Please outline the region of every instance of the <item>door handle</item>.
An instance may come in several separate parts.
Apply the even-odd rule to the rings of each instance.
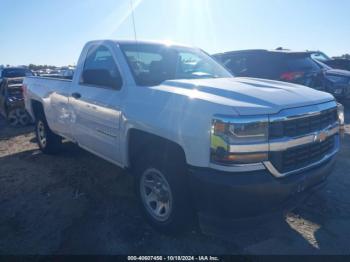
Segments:
[[[74,92],[74,94],[73,92],[71,96],[76,99],[80,99],[81,98],[81,94],[76,92]]]

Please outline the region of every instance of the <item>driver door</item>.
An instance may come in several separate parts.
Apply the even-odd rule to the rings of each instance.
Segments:
[[[120,152],[119,148],[120,144],[119,138],[121,113],[120,109],[122,80],[116,61],[111,50],[107,47],[103,45],[93,45],[88,51],[80,78],[74,86],[71,93],[70,102],[72,113],[72,128],[75,139],[80,146],[105,159],[118,164],[120,163]]]

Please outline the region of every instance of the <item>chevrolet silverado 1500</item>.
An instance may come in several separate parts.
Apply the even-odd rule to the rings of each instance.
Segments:
[[[189,225],[196,214],[200,221],[206,218],[216,217],[226,219],[242,218],[281,209],[290,200],[322,184],[330,173],[339,147],[339,125],[336,103],[332,95],[299,85],[275,81],[250,78],[235,78],[225,69],[200,49],[150,42],[105,40],[88,42],[80,56],[73,80],[51,79],[36,77],[27,77],[24,82],[25,106],[36,121],[35,129],[39,147],[44,153],[56,153],[63,137],[74,142],[81,147],[135,174],[136,190],[144,215],[153,226],[164,232],[174,232]]]

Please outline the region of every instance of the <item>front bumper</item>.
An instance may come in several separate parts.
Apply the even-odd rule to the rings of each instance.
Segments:
[[[210,217],[224,219],[240,219],[258,216],[290,209],[298,202],[309,194],[316,187],[323,183],[331,172],[335,161],[334,157],[329,160],[314,168],[304,172],[281,178],[275,178],[268,170],[262,170],[238,173],[233,173],[204,168],[189,167],[189,172],[190,186],[195,207],[196,207],[199,217]]]

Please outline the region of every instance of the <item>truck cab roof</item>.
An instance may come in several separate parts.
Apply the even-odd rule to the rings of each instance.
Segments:
[[[94,40],[87,42],[87,45],[96,44],[100,44],[103,42],[110,42],[122,45],[134,44],[147,45],[145,44],[154,45],[161,45],[168,46],[179,47],[188,48],[199,49],[199,48],[192,46],[174,42],[165,40],[164,41],[160,40],[125,40],[107,39],[103,39],[99,40]]]

